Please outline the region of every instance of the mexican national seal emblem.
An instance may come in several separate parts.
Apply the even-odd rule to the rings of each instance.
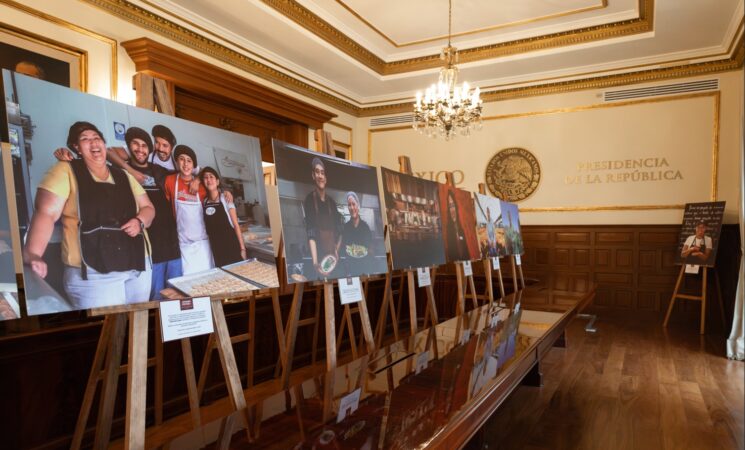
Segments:
[[[487,164],[485,175],[485,182],[490,192],[497,197],[506,201],[519,201],[527,198],[534,193],[540,182],[541,171],[539,163],[533,154],[524,148],[507,148],[496,153]]]

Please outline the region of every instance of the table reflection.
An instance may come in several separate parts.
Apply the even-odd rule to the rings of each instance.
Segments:
[[[411,449],[424,447],[463,411],[467,411],[473,402],[502,382],[511,365],[527,352],[535,351],[537,341],[563,317],[562,313],[532,311],[519,309],[521,292],[514,298],[507,298],[507,304],[519,305],[514,310],[496,305],[485,305],[412,336],[388,345],[371,355],[366,355],[334,370],[303,381],[258,403],[262,421],[259,438],[251,447],[285,449]],[[337,423],[337,415],[341,399],[357,389],[362,389],[358,408]]]

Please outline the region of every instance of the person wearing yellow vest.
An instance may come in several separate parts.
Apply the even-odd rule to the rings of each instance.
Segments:
[[[108,306],[149,300],[151,272],[146,231],[154,219],[155,211],[147,194],[134,178],[122,170],[107,164],[107,149],[102,133],[92,123],[80,121],[70,127],[66,145],[81,157],[77,161],[59,161],[46,173],[36,192],[35,207],[23,253],[24,263],[42,278],[46,277],[47,265],[43,258],[56,222],[61,219],[63,228],[62,259],[64,265],[63,286],[75,309]]]

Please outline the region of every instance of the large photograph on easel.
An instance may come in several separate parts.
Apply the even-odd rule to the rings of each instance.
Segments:
[[[479,258],[479,250],[476,235],[476,228],[474,204],[471,193],[445,184],[439,184],[439,200],[442,213],[442,221],[446,258],[448,262],[470,261]]]
[[[691,203],[685,205],[683,221],[679,237],[678,250],[676,254],[676,265],[686,264],[713,267],[716,259],[725,206],[725,202],[713,202]]]
[[[390,247],[394,269],[401,270],[445,264],[445,255],[437,183],[381,167]]]
[[[387,271],[387,265],[377,173],[373,167],[319,153],[274,139],[273,144],[288,283],[334,279],[383,273]]]
[[[523,241],[520,226],[518,207],[516,204],[500,200],[501,218],[500,227],[503,231],[505,242],[506,255],[522,255],[524,251]]]
[[[2,160],[0,158],[0,174],[3,174],[3,180],[0,180],[0,321],[21,318],[21,309],[18,298],[18,290],[15,267],[11,228],[8,206],[9,198],[5,183],[11,168],[7,168],[5,162],[10,160],[10,156],[5,154],[5,148],[3,148]],[[3,123],[0,128],[4,127]]]
[[[3,88],[8,114],[8,127],[14,136],[13,169],[19,227],[22,239],[27,312],[31,315],[118,305],[168,297],[211,295],[224,296],[278,285],[266,204],[258,139],[221,130],[103,99],[19,74],[3,71]]]
[[[482,258],[497,257],[508,256],[505,229],[502,225],[503,220],[501,206],[502,201],[496,198],[476,193],[474,197],[475,210],[476,214],[476,231],[479,248]]]

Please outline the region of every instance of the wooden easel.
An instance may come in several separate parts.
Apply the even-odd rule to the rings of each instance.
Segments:
[[[686,265],[682,265],[667,311],[664,321],[663,327],[667,327],[674,305],[677,299],[683,299],[687,300],[700,301],[701,303],[700,334],[705,334],[706,309],[707,299],[707,289],[708,273],[711,267],[700,267],[703,271],[702,278],[701,294],[697,295],[679,294],[685,271]],[[717,295],[722,322],[725,328],[727,325],[721,295]],[[716,271],[714,275],[716,278]]]
[[[457,262],[454,264],[456,273],[457,293],[457,304],[456,315],[461,315],[465,313],[465,302],[470,289],[470,292],[473,308],[478,307],[478,303],[473,274],[473,272],[469,275],[465,275],[464,262]],[[455,188],[454,176],[452,172],[446,172],[446,185]],[[443,210],[442,215],[447,214],[447,212]]]
[[[392,268],[392,261],[389,254],[389,270],[386,274],[384,296],[378,321],[378,335],[376,341],[376,348],[379,348],[385,328],[389,308],[395,331],[398,327],[398,312],[394,313],[392,283],[394,275]],[[418,321],[416,297],[416,290],[415,269],[408,269],[403,271],[398,295],[403,296],[404,279],[407,287],[410,322],[410,335],[415,336],[418,330]],[[425,329],[430,321],[433,326],[439,324],[439,320],[433,287],[435,280],[435,268],[432,268],[430,285],[425,287],[427,300],[423,324]],[[399,172],[409,175],[414,175],[409,156],[399,156]],[[436,342],[436,337],[433,332],[427,346],[427,350],[431,344],[437,358],[438,354]]]
[[[102,329],[86,389],[71,448],[79,448],[99,381],[102,382],[94,448],[104,448],[108,447],[119,375],[124,371],[127,375],[127,383],[124,449],[139,449],[145,446],[145,421],[146,413],[148,326],[149,311],[158,308],[159,302],[145,302],[140,304],[124,305],[90,310],[90,316],[105,316]],[[235,411],[247,414],[245,399],[230,340],[221,300],[213,299],[211,305],[216,342],[232,405]],[[201,426],[194,369],[189,339],[181,339],[187,377],[187,387],[194,428]],[[128,334],[128,356],[126,366],[121,366],[124,338]],[[250,423],[246,415],[246,423]]]
[[[504,288],[504,284],[501,272],[501,268],[493,268],[489,257],[485,257],[482,261],[484,269],[484,273],[486,282],[485,293],[490,309],[494,300],[492,272],[496,271],[500,292],[500,304],[505,295]],[[486,187],[485,183],[478,183],[479,194],[486,195]]]

